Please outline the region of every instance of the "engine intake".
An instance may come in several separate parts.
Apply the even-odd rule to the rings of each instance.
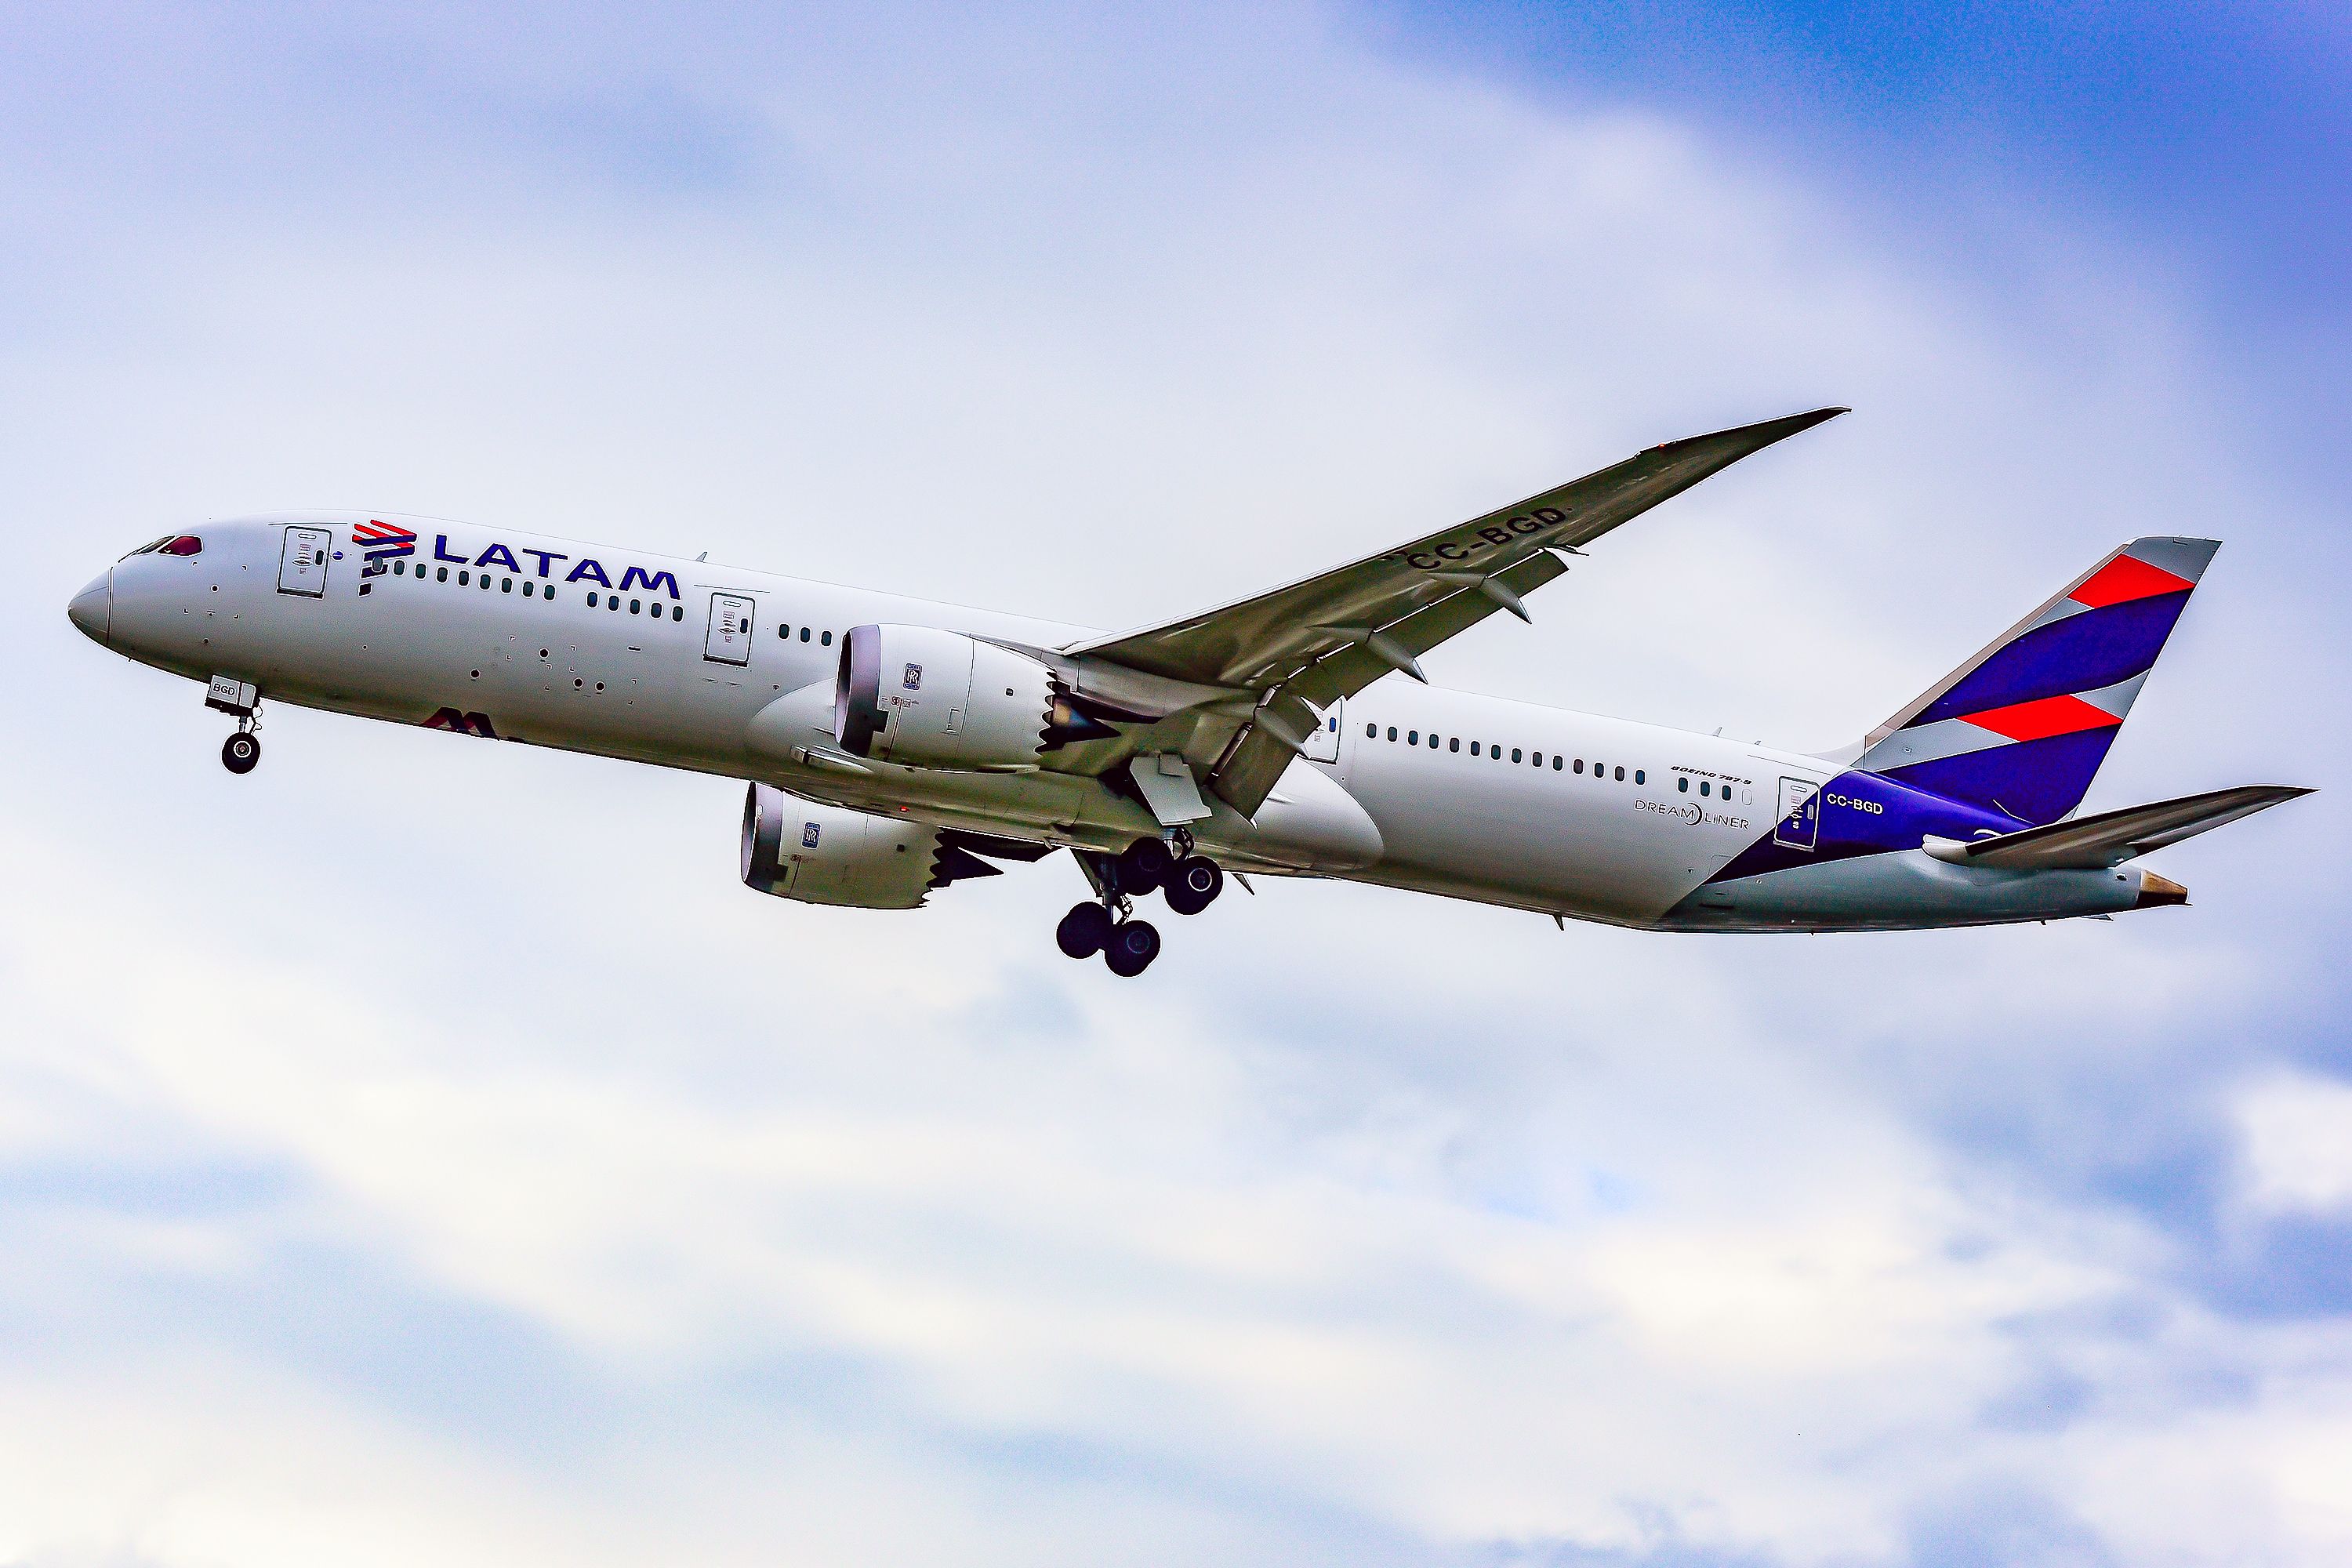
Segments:
[[[1055,695],[1049,669],[1024,655],[964,635],[931,628],[885,624],[854,627],[845,638],[835,691],[835,738],[852,755],[909,765],[965,770],[1013,769],[1034,765],[1050,743]]]

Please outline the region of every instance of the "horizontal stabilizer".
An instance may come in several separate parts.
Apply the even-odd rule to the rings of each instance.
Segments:
[[[1927,852],[1953,863],[2019,869],[2105,868],[2214,828],[2313,791],[2296,786],[2256,785],[2236,787],[2052,824],[1969,843],[1934,838]]]

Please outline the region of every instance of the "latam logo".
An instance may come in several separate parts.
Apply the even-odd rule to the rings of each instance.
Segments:
[[[581,557],[562,578],[569,584],[589,583],[624,593],[638,587],[648,593],[664,592],[674,601],[683,598],[677,583],[672,572],[647,573],[641,566],[628,564],[617,584],[595,558]],[[476,557],[451,551],[446,534],[436,534],[434,560],[484,568],[494,567],[530,576],[515,550],[495,542]],[[518,554],[536,559],[538,578],[551,579],[553,562],[575,560],[569,553],[525,547]]]
[[[362,577],[375,577],[385,574],[392,560],[412,556],[415,552],[418,536],[412,531],[379,521],[372,520],[352,528],[352,542],[363,553]]]

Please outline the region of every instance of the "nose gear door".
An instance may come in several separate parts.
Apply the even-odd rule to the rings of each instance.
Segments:
[[[332,538],[328,529],[289,527],[285,530],[278,586],[279,593],[315,597],[323,597]]]
[[[748,664],[751,644],[755,603],[751,597],[723,593],[713,593],[711,596],[705,652],[706,660],[740,666]]]

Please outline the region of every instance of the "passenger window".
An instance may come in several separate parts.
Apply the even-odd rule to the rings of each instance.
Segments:
[[[675,621],[683,621],[683,606],[674,605],[671,611],[671,618]]]
[[[1473,740],[1470,746],[1470,754],[1475,756],[1480,754],[1480,743]]]
[[[790,628],[788,625],[780,623],[778,626],[778,630],[780,640],[789,640],[790,633]]]
[[[1621,765],[1617,765],[1614,770],[1613,777],[1615,782],[1623,782],[1625,775],[1625,769]]]
[[[405,561],[396,560],[394,563],[394,574],[397,575],[404,574]]]
[[[1447,748],[1451,752],[1459,752],[1461,742],[1458,737],[1449,739]]]
[[[806,644],[810,639],[811,627],[804,626],[801,628],[799,635],[799,640]]]
[[[446,583],[448,579],[449,574],[448,570],[445,565],[436,569],[436,581]]]
[[[1678,777],[1676,781],[1678,793],[1687,793],[1689,788],[1689,780],[1685,777]]]
[[[633,598],[629,603],[629,611],[633,616],[639,615],[642,609],[642,601]]]
[[[462,569],[458,574],[457,579],[459,586],[469,585],[469,574]]]
[[[1420,743],[1420,735],[1418,730],[1412,730],[1408,731],[1407,741],[1409,744],[1416,746]]]
[[[587,593],[586,603],[589,607],[596,607],[600,602],[597,593],[592,590]]]
[[[1555,771],[1560,771],[1563,766],[1563,759],[1559,754],[1556,753],[1551,756],[1550,767]]]
[[[1368,723],[1366,727],[1367,738],[1377,739],[1377,726]]]
[[[1638,784],[1645,784],[1645,771],[1637,768],[1634,774],[1634,782]]]
[[[533,596],[535,593],[535,585],[531,581],[525,579],[522,584],[523,596],[528,597]]]
[[[1706,781],[1702,781],[1700,787],[1700,794],[1704,796],[1711,795],[1711,784]]]
[[[1387,729],[1387,739],[1392,742],[1398,740],[1398,731],[1396,727],[1391,726]]]
[[[511,593],[514,585],[512,578],[501,578],[500,583],[500,592],[505,593]]]
[[[821,645],[825,646],[830,646],[833,640],[833,634],[828,630],[823,633],[820,639]]]
[[[1585,769],[1584,759],[1579,758],[1574,760],[1573,770],[1575,773],[1581,774]]]
[[[1516,763],[1521,760],[1521,751],[1517,748],[1513,748],[1511,753],[1511,760]]]
[[[551,600],[556,597],[553,589],[551,585],[541,585],[541,595],[544,600]]]

